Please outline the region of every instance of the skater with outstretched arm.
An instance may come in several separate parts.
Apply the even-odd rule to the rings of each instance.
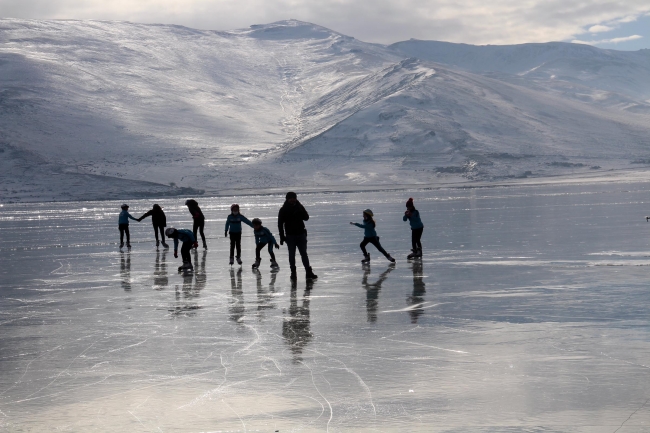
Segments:
[[[268,245],[268,251],[270,256],[271,268],[276,270],[280,268],[275,259],[275,255],[273,251],[273,247],[279,249],[279,246],[275,238],[267,227],[263,227],[261,219],[255,218],[252,222],[254,231],[256,246],[256,260],[252,267],[254,269],[258,269],[261,262],[261,257],[260,253],[263,248]]]
[[[189,211],[192,215],[193,219],[193,233],[194,237],[197,241],[197,246],[194,248],[198,248],[198,243],[197,230],[199,234],[200,233],[204,249],[208,249],[204,232],[205,221],[205,217],[196,201],[192,199],[188,199],[185,203]]]
[[[312,270],[307,252],[307,231],[303,222],[309,220],[309,215],[303,205],[297,199],[297,194],[294,192],[288,192],[284,203],[278,214],[278,226],[280,238],[280,244],[287,243],[291,273],[290,279],[295,281],[297,279],[295,261],[295,253],[298,248],[306,274],[306,279],[314,279],[318,278]]]
[[[236,248],[236,256],[237,262],[240,266],[242,264],[241,255],[242,222],[253,228],[253,224],[245,216],[240,213],[238,204],[233,204],[231,207],[231,214],[228,215],[225,225],[225,235],[227,238],[230,233],[230,251],[229,264],[233,266],[235,257],[234,254]]]
[[[162,242],[162,246],[165,248],[169,248],[169,246],[165,241],[165,236],[164,232],[166,225],[166,216],[160,205],[154,204],[152,209],[147,212],[137,219],[139,222],[148,217],[151,216],[156,242],[156,247],[160,246],[159,236],[159,232]]]
[[[406,204],[406,208],[407,208],[403,217],[403,221],[409,221],[411,231],[412,249],[412,253],[407,256],[407,259],[422,258],[422,248],[421,239],[423,232],[424,226],[421,220],[419,211],[414,207],[413,198],[409,198]]]
[[[129,223],[129,219],[139,221],[131,215],[128,211],[129,207],[127,204],[122,204],[121,207],[122,210],[119,215],[118,222],[118,226],[120,234],[120,249],[124,247],[124,236],[126,233],[126,244],[127,248],[131,248],[130,240]]]
[[[358,223],[350,222],[350,224],[364,229],[364,240],[361,242],[360,247],[364,256],[362,263],[366,264],[370,262],[370,256],[366,249],[367,244],[370,243],[374,245],[388,260],[394,263],[395,259],[388,253],[384,250],[379,241],[376,231],[376,224],[373,218],[374,215],[371,209],[367,209],[363,211],[363,223]]]
[[[165,232],[168,238],[174,239],[174,257],[178,259],[178,245],[180,240],[182,243],[181,250],[181,254],[183,265],[177,269],[180,271],[192,271],[193,268],[190,251],[192,247],[197,248],[198,245],[192,231],[188,229],[176,229],[170,226]]]

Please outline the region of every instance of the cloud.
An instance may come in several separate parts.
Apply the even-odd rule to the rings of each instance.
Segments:
[[[292,18],[315,23],[365,41],[390,43],[411,38],[443,40],[479,44],[502,44],[567,40],[586,33],[587,29],[600,26],[607,27],[616,20],[633,19],[650,12],[649,0],[584,0],[577,2],[560,0],[444,0],[175,0],[0,0],[0,14],[5,17],[45,19],[57,18],[74,19],[122,20],[138,22],[179,24],[202,29],[227,30]]]
[[[572,43],[575,43],[591,45],[612,44],[616,44],[629,41],[641,39],[643,37],[640,35],[632,35],[625,37],[620,37],[609,39],[605,39],[594,41],[573,40]]]
[[[588,30],[589,33],[596,33],[607,32],[615,29],[615,27],[612,27],[604,25],[593,25],[595,26],[591,26]]]

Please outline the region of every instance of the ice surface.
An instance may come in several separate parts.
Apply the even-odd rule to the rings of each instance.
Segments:
[[[647,184],[588,185],[300,195],[311,216],[308,226],[310,256],[319,280],[307,285],[301,268],[297,285],[290,284],[285,247],[278,252],[281,271],[271,274],[266,254],[259,274],[250,270],[254,252],[250,228],[245,228],[243,266],[230,269],[223,226],[231,201],[237,200],[247,217],[260,217],[276,235],[275,217],[282,197],[259,196],[199,200],[207,217],[208,251],[194,252],[195,275],[178,275],[172,252],[155,251],[150,222],[132,223],[133,251],[118,252],[117,202],[14,204],[0,207],[0,248],[4,265],[0,271],[0,424],[3,431],[153,431],[508,432],[647,432],[650,428],[650,367],[648,267],[650,260]],[[349,225],[366,206],[374,209],[383,246],[399,260],[393,267],[368,246],[373,260],[368,270],[359,264],[362,230]],[[408,225],[401,220],[404,201],[411,195],[425,220],[423,261],[409,263],[404,259],[410,247]],[[189,214],[179,201],[160,200],[172,225],[189,227]],[[151,201],[130,202],[135,217],[149,208]]]

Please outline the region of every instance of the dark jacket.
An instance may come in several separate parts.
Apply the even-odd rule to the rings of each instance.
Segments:
[[[201,220],[205,219],[205,218],[198,204],[195,200],[188,200],[186,203],[187,206],[189,211],[192,215],[195,220]]]
[[[278,216],[278,229],[281,240],[285,238],[285,235],[301,235],[306,231],[304,221],[309,220],[309,215],[301,203],[297,201],[295,205],[290,205],[286,201],[280,210]]]
[[[154,208],[142,215],[138,220],[138,222],[150,216],[152,217],[152,224],[157,227],[159,226],[166,227],[166,216],[164,212],[161,208]]]

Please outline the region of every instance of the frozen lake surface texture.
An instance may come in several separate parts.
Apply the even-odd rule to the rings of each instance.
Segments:
[[[291,286],[285,246],[278,253],[281,271],[271,274],[266,251],[260,273],[251,271],[255,245],[250,228],[244,227],[244,267],[230,269],[223,228],[232,198],[198,199],[207,217],[208,250],[194,253],[196,273],[185,276],[177,273],[173,252],[155,251],[150,220],[131,224],[133,251],[118,252],[117,202],[6,204],[0,209],[1,284],[0,431],[250,432],[650,432],[649,255],[648,184],[585,185],[306,195],[298,196],[313,216],[308,223],[310,256],[319,279],[308,285],[300,267],[297,285]],[[375,211],[382,243],[398,260],[392,266],[369,245],[373,261],[367,270],[360,265],[362,231],[349,225],[368,206]],[[407,262],[410,230],[401,219],[407,197],[413,196],[425,222],[423,261]],[[237,197],[247,217],[260,217],[277,236],[276,216],[282,196]],[[180,200],[160,200],[175,227],[189,227],[190,216]],[[136,218],[154,201],[129,202]]]

